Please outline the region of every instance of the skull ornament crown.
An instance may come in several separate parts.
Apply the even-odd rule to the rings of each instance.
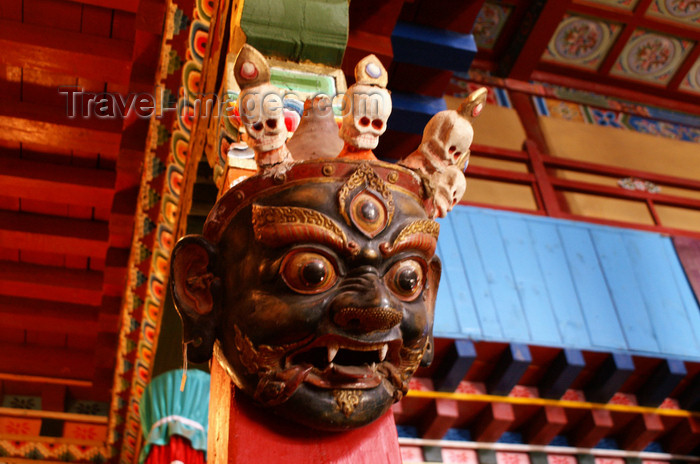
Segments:
[[[269,151],[286,147],[273,131],[257,137],[252,117],[243,120],[258,161],[260,173],[234,186],[217,201],[205,222],[203,234],[183,237],[172,252],[171,284],[176,307],[183,321],[188,359],[200,363],[214,356],[244,394],[283,417],[318,429],[341,430],[362,426],[378,418],[406,393],[410,378],[421,363],[429,364],[432,358],[432,325],[441,265],[435,254],[439,232],[433,193],[442,184],[427,184],[422,171],[378,161],[347,157],[295,160],[286,152],[283,169],[270,176]],[[242,51],[236,65],[236,76],[245,81],[241,99],[269,85],[269,69],[252,48]],[[376,58],[368,57],[361,64],[353,91],[359,93],[363,86],[386,86],[386,73]],[[264,125],[269,119],[264,102],[260,108]],[[311,119],[308,124],[323,124],[323,118]],[[379,113],[384,125],[389,113]],[[463,172],[454,168],[463,181]]]

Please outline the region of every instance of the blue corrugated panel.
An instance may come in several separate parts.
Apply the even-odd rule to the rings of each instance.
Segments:
[[[438,252],[443,262],[443,275],[437,301],[435,329],[436,336],[477,340],[517,342],[533,345],[628,353],[658,357],[673,357],[689,360],[700,360],[700,310],[669,238],[646,232],[471,207],[457,206],[441,223]]]

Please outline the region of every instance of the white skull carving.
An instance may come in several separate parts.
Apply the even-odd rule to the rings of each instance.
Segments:
[[[275,86],[267,83],[243,90],[239,97],[239,110],[241,118],[249,137],[249,144],[256,153],[263,153],[272,151],[281,147],[285,144],[288,134],[283,115],[283,101],[281,93]]]
[[[466,181],[462,170],[455,166],[450,166],[443,171],[436,171],[430,178],[429,184],[432,186],[434,194],[431,199],[433,206],[432,217],[445,217],[462,198],[466,190]]]
[[[469,150],[474,134],[471,123],[454,110],[441,111],[433,116],[424,129],[422,140],[418,150],[405,160],[414,168],[423,168],[430,172],[439,171],[449,166],[456,166],[463,171],[468,163]]]
[[[376,86],[361,84],[355,84],[349,88],[344,98],[344,114],[340,134],[341,138],[349,145],[361,150],[371,150],[377,147],[379,137],[386,131],[387,121],[392,109],[391,99],[388,90]]]

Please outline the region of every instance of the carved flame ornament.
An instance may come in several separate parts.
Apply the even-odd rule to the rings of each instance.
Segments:
[[[270,138],[253,141],[260,167],[260,173],[237,184],[217,201],[206,221],[202,235],[183,236],[173,251],[171,279],[176,307],[182,318],[189,359],[199,363],[214,356],[242,392],[263,406],[292,421],[325,430],[341,430],[364,425],[378,418],[406,393],[410,378],[421,363],[432,360],[432,323],[441,267],[435,252],[439,233],[432,193],[440,189],[439,181],[418,170],[359,157],[290,160],[284,146],[273,148],[286,157],[279,167],[263,148]],[[235,70],[246,91],[269,85],[268,69],[256,52],[244,49]],[[376,58],[363,59],[356,75],[363,86],[384,88],[386,72]]]

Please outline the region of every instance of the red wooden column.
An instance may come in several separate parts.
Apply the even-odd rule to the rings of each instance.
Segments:
[[[294,462],[309,462],[327,464],[401,464],[397,433],[392,411],[388,411],[383,417],[365,427],[347,432],[322,432],[283,420],[251,404],[245,399],[236,397],[234,384],[217,362],[213,359],[211,371],[211,388],[208,441],[208,464],[260,464],[286,464]]]

